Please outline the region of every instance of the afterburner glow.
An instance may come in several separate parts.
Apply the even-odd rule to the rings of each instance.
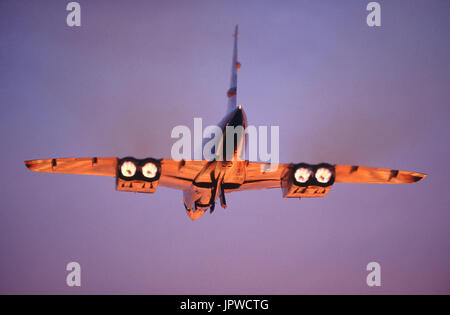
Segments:
[[[123,176],[127,177],[131,177],[135,175],[136,171],[136,166],[133,162],[129,161],[125,161],[122,165],[121,168],[121,172]]]
[[[315,176],[317,180],[317,181],[324,184],[329,182],[332,176],[332,172],[327,168],[319,168],[316,172]]]
[[[312,173],[310,169],[306,168],[298,168],[295,173],[294,176],[296,181],[300,183],[306,183],[309,179]]]
[[[146,178],[150,178],[150,179],[155,177],[157,173],[157,167],[154,163],[150,162],[147,162],[142,168],[142,173]]]

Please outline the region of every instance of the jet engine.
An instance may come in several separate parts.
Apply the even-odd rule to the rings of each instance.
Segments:
[[[335,178],[335,170],[334,166],[326,163],[316,164],[318,165],[312,165],[304,163],[300,163],[298,164],[293,164],[287,168],[281,178],[281,186],[284,199],[285,198],[317,197],[322,197],[327,194],[334,182]]]
[[[138,159],[131,157],[127,157],[119,160],[118,159],[116,175],[116,190],[121,191],[127,191],[147,193],[154,193],[158,185],[161,172],[161,161],[152,158]]]

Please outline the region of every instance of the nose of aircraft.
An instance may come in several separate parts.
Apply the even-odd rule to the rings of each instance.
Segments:
[[[187,210],[186,208],[186,212],[190,219],[194,221],[200,218],[206,211],[206,209],[200,209],[194,210],[196,209]]]

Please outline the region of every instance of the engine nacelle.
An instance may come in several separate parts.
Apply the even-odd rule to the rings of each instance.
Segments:
[[[161,172],[161,161],[152,158],[138,159],[131,157],[127,157],[119,160],[118,159],[116,175],[116,190],[121,191],[148,193],[153,193],[157,188]]]
[[[335,171],[334,166],[326,163],[316,164],[318,165],[312,165],[304,163],[297,164],[293,164],[287,168],[281,178],[281,186],[284,198],[318,197],[322,197],[327,194],[334,182],[335,178]]]

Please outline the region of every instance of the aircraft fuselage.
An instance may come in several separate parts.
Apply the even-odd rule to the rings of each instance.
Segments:
[[[247,161],[241,158],[245,155],[246,147],[246,135],[247,121],[245,113],[242,106],[238,106],[227,114],[220,123],[222,134],[215,148],[215,159],[209,162],[201,172],[196,177],[192,183],[189,190],[183,191],[184,199],[184,205],[189,216],[194,219],[198,216],[200,216],[209,208],[213,211],[217,199],[219,199],[222,207],[226,208],[225,190],[230,191],[238,188],[245,181],[245,168]]]

